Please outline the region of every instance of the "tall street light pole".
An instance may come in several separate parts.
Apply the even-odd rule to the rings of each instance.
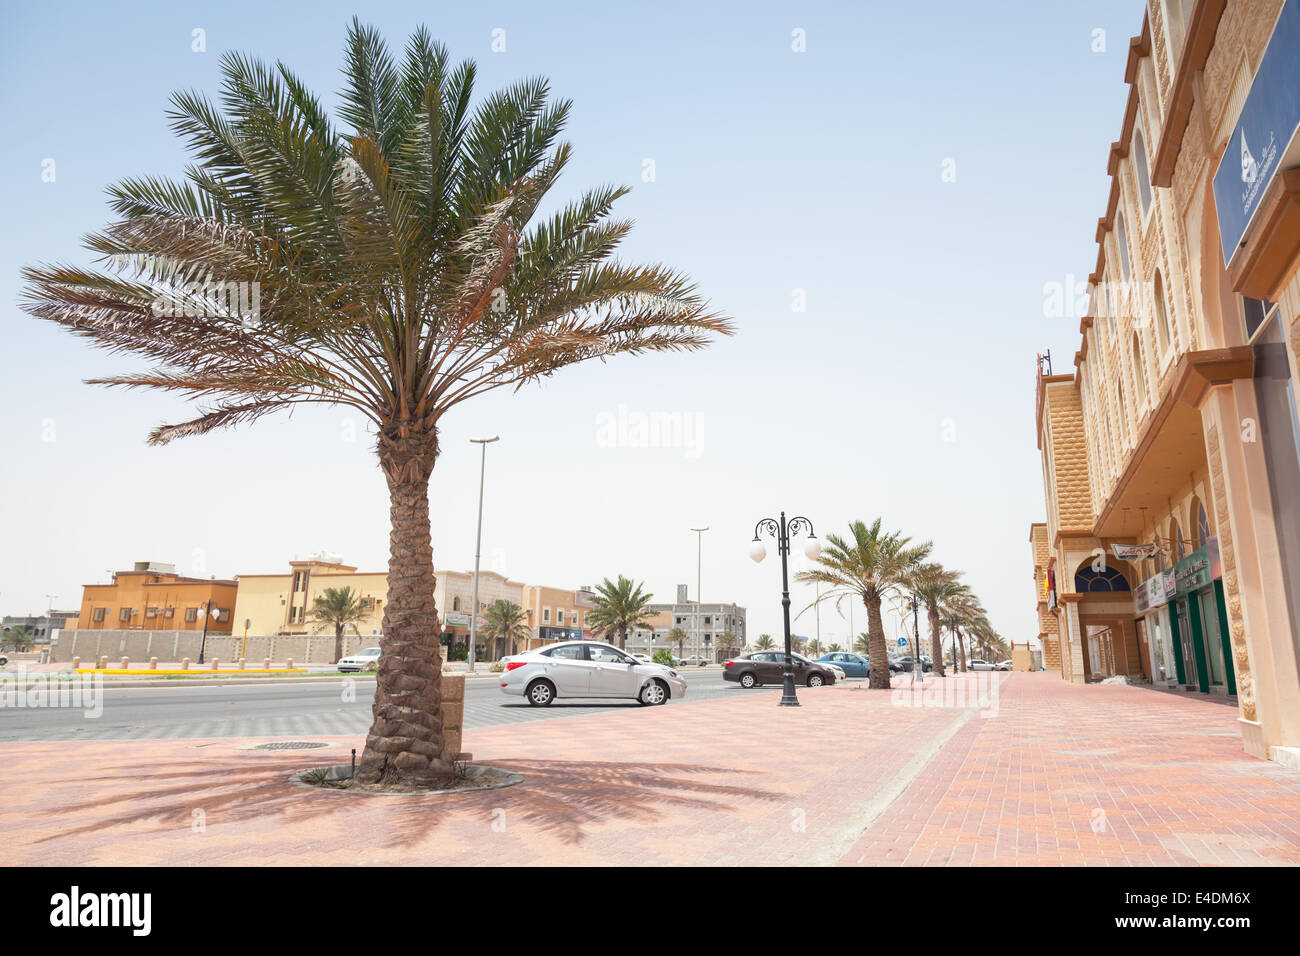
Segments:
[[[784,512],[780,512],[780,520],[769,518],[760,520],[755,528],[755,534],[750,549],[750,556],[756,563],[762,561],[766,555],[766,549],[760,538],[760,533],[776,538],[782,562],[782,600],[784,623],[785,651],[785,668],[783,678],[783,693],[778,706],[799,706],[794,683],[790,618],[790,603],[788,579],[788,558],[791,536],[803,532],[808,536],[804,546],[804,554],[814,562],[820,557],[821,551],[820,543],[814,534],[811,522],[805,517],[796,517],[787,522]]]
[[[478,512],[472,601],[470,611],[470,633],[467,657],[467,668],[470,673],[474,673],[476,635],[479,606],[479,580],[484,487],[486,452],[486,445],[499,440],[499,435],[483,439],[470,439],[472,443],[480,444],[482,450]]]
[[[917,595],[913,594],[911,598],[911,603],[914,626],[914,640],[915,646],[913,670],[914,682],[924,683],[924,671],[919,634],[919,603]]]
[[[702,533],[710,529],[707,527],[689,529],[697,534],[697,595],[695,621],[696,626],[695,631],[695,657],[702,657],[701,648],[702,622]]]

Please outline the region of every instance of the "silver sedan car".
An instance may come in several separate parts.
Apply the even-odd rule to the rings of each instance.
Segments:
[[[504,666],[499,687],[506,694],[525,697],[531,706],[549,706],[556,698],[610,698],[633,699],[644,706],[664,704],[670,699],[685,696],[686,682],[677,671],[662,665],[641,661],[611,645],[588,641],[572,641],[559,643],[501,659]]]

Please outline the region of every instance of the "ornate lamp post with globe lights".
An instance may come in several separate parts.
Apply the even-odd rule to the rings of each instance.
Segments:
[[[799,706],[794,683],[790,619],[790,600],[788,582],[788,558],[791,536],[806,532],[808,537],[804,545],[804,553],[811,560],[816,561],[821,555],[821,546],[813,531],[812,523],[806,517],[795,517],[787,521],[783,511],[778,519],[764,518],[756,524],[754,538],[750,548],[750,556],[757,564],[766,557],[766,548],[760,538],[760,533],[776,538],[782,565],[782,602],[784,619],[785,663],[783,693],[778,706]]]

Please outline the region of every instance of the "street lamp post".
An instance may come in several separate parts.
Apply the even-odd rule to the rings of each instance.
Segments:
[[[782,563],[782,600],[784,623],[785,653],[785,668],[783,678],[783,693],[778,706],[799,706],[794,683],[790,618],[790,601],[788,579],[788,558],[791,536],[803,532],[808,536],[804,546],[805,555],[814,562],[820,557],[821,548],[810,521],[804,517],[795,517],[787,521],[783,511],[778,519],[764,518],[757,523],[749,555],[756,563],[762,561],[766,555],[766,549],[760,538],[760,533],[776,538]]]
[[[707,527],[689,529],[697,534],[697,593],[695,623],[695,642],[696,646],[695,657],[701,657],[702,627],[702,533],[710,529]]]
[[[483,503],[486,451],[486,445],[498,441],[499,435],[484,439],[470,439],[472,443],[480,444],[482,449],[480,483],[476,540],[476,545],[472,603],[471,608],[469,646],[467,652],[467,671],[474,673],[475,651],[479,605],[479,581]]]
[[[924,671],[919,634],[919,604],[917,595],[913,594],[911,598],[911,602],[914,625],[914,644],[915,648],[913,672],[914,676],[914,682],[924,682]]]

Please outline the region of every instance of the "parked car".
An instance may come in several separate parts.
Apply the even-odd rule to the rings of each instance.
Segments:
[[[750,688],[764,684],[783,684],[785,665],[785,651],[756,651],[738,658],[729,659],[723,663],[723,679],[738,682],[742,688]],[[792,653],[794,683],[814,687],[833,683],[845,673],[832,665],[812,661],[800,654]]]
[[[688,656],[680,661],[680,666],[698,666],[702,667],[715,662],[702,656]]]
[[[337,664],[337,668],[340,672],[347,673],[366,671],[375,671],[381,652],[379,647],[370,647],[362,650],[355,654],[341,658]]]
[[[503,669],[499,688],[506,694],[525,697],[531,706],[549,706],[556,698],[611,698],[636,700],[643,706],[665,704],[669,699],[685,696],[687,683],[676,670],[659,664],[643,661],[611,645],[588,641],[576,641],[550,645],[544,648],[502,658]]]
[[[983,659],[977,658],[972,658],[968,660],[967,669],[971,671],[990,671],[996,669],[996,665]]]
[[[898,668],[903,672],[912,672],[915,663],[910,655],[897,658]],[[933,665],[932,660],[926,657],[922,657],[922,663],[923,673],[933,671]]]
[[[843,652],[830,652],[816,659],[816,663],[832,664],[838,667],[846,677],[864,678],[869,676],[869,658],[855,653]]]
[[[995,665],[995,669],[1001,671],[1011,671],[1013,668],[1011,660],[1004,660],[999,662]]]

